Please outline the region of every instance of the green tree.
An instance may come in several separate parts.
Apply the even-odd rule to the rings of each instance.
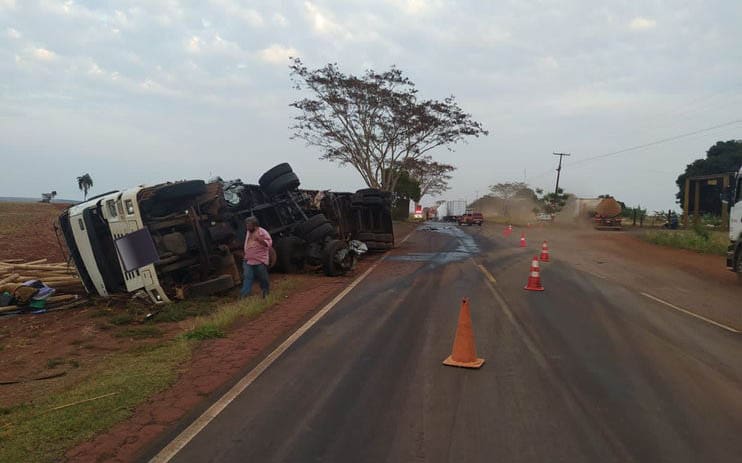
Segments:
[[[461,109],[453,96],[440,100],[427,100],[419,98],[414,83],[395,67],[383,72],[368,70],[361,76],[343,73],[336,64],[330,64],[318,69],[309,69],[297,58],[290,63],[290,74],[296,90],[309,90],[310,97],[300,99],[290,105],[299,111],[292,128],[293,136],[321,149],[321,158],[351,166],[356,169],[369,187],[393,192],[403,172],[399,167],[412,160],[424,160],[430,151],[440,147],[449,148],[471,136],[487,135],[481,124]]]
[[[499,183],[492,185],[489,187],[492,197],[498,198],[507,201],[516,198],[531,199],[536,202],[536,194],[525,182],[506,182],[504,183]]]
[[[540,188],[535,191],[539,195],[538,200],[545,212],[553,214],[559,212],[564,206],[571,195],[569,193],[565,193],[563,189],[559,188],[555,194],[554,192],[546,193]]]
[[[678,188],[676,196],[677,203],[683,205],[685,190],[685,181],[687,177],[692,176],[719,174],[729,172],[737,172],[742,164],[742,140],[731,140],[727,141],[718,141],[707,150],[706,158],[698,159],[687,165],[685,171],[679,175],[676,181]],[[709,194],[701,197],[700,210],[705,211],[718,210],[718,195]]]
[[[93,186],[93,180],[89,173],[85,173],[84,175],[77,177],[78,188],[84,193],[84,200],[86,200],[88,192]]]
[[[411,200],[418,204],[422,196],[420,185],[419,181],[411,177],[411,175],[406,171],[401,171],[394,191],[396,199]]]
[[[430,156],[426,156],[420,159],[409,159],[402,168],[414,179],[417,180],[420,186],[420,198],[426,195],[437,196],[449,189],[448,182],[452,177],[450,174],[457,168],[454,166],[434,161]]]

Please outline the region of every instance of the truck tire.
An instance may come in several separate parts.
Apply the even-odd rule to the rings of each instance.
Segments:
[[[375,234],[373,233],[366,232],[362,232],[358,234],[358,240],[365,242],[368,241],[374,241],[375,239]]]
[[[292,190],[296,189],[300,184],[298,177],[293,172],[289,172],[277,178],[271,182],[268,186],[264,188],[264,191],[271,196],[286,192]]]
[[[323,271],[328,276],[339,276],[345,274],[352,268],[353,264],[354,256],[348,251],[342,260],[338,260],[338,253],[344,249],[347,249],[347,242],[340,240],[330,240],[323,250]]]
[[[259,178],[258,183],[262,189],[267,189],[270,184],[275,180],[280,177],[288,173],[292,173],[293,171],[291,167],[288,163],[282,163],[275,166],[267,171]]]
[[[312,230],[326,223],[330,223],[324,214],[316,214],[316,215],[309,217],[308,220],[296,226],[295,230],[296,234],[302,237],[306,237]]]
[[[393,243],[394,239],[394,237],[392,233],[377,233],[375,234],[374,235],[374,240],[378,242],[391,243]]]
[[[328,222],[314,229],[306,235],[306,240],[312,243],[317,242],[322,240],[326,237],[330,235],[335,235],[335,229],[333,225]]]
[[[295,273],[299,271],[304,267],[306,251],[304,241],[297,237],[291,236],[277,239],[274,247],[276,254],[276,270],[285,273]]]
[[[206,192],[206,186],[204,180],[192,180],[188,181],[178,182],[165,186],[158,190],[155,194],[156,199],[162,201],[179,199],[189,197],[198,196]]]

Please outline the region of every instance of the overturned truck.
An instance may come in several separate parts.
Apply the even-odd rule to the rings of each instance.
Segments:
[[[342,275],[353,268],[358,257],[366,251],[382,251],[394,247],[390,193],[367,188],[353,193],[299,189],[300,181],[288,163],[276,165],[262,176],[256,184],[246,184],[239,180],[189,180],[108,192],[66,209],[59,218],[59,225],[71,257],[88,293],[104,296],[117,293],[145,291],[154,303],[165,303],[174,300],[223,292],[241,283],[243,244],[246,233],[245,218],[254,215],[273,238],[275,257],[271,262],[274,270],[288,273],[299,271],[306,265],[321,267],[327,276]]]

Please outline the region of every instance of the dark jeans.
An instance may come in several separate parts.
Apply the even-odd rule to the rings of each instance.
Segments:
[[[251,265],[246,262],[243,262],[244,279],[240,297],[245,297],[250,295],[252,288],[253,282],[256,278],[260,284],[263,297],[266,297],[269,293],[269,279],[267,266],[264,264]]]

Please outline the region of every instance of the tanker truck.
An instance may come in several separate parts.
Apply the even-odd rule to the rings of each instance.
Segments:
[[[602,199],[597,205],[595,209],[595,214],[593,218],[594,227],[599,230],[622,230],[622,219],[621,215],[622,209],[621,205],[612,197],[608,197]]]
[[[729,269],[737,273],[737,277],[740,284],[742,284],[742,168],[740,168],[734,183],[735,187],[731,192],[729,199],[731,199],[731,206],[729,216],[729,230],[730,246],[729,244],[726,260],[726,264]]]

